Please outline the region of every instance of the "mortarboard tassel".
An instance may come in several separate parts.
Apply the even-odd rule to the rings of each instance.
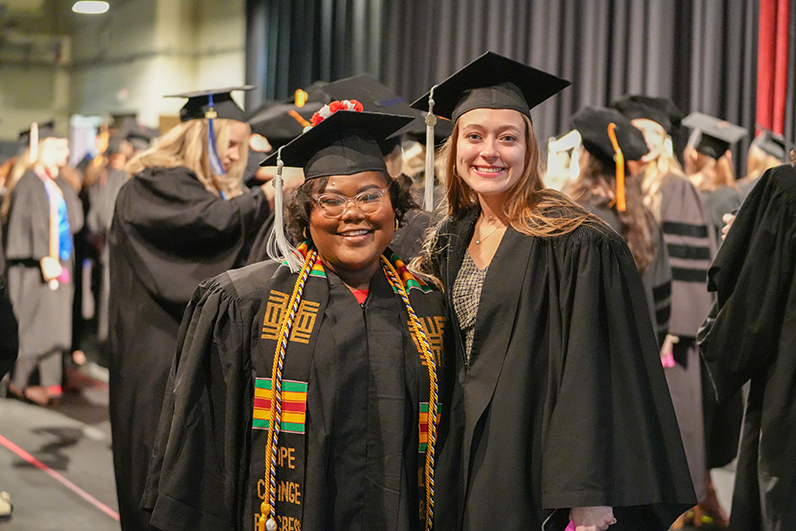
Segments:
[[[625,166],[623,153],[618,143],[615,132],[616,124],[612,122],[608,126],[608,135],[615,152],[616,174],[616,204],[617,210],[623,212],[626,210],[625,192]]]
[[[214,119],[218,116],[214,109],[213,96],[212,92],[209,95],[209,108],[205,115],[208,120],[208,152],[210,165],[214,173],[219,176],[226,174],[217,151],[214,129]]]
[[[438,118],[433,114],[434,100],[434,92],[436,85],[430,89],[428,104],[428,113],[425,117],[426,129],[426,147],[424,184],[425,188],[424,199],[424,209],[428,212],[434,211],[434,160],[435,156],[434,127]]]
[[[269,239],[267,246],[268,255],[273,259],[286,262],[292,273],[297,273],[301,268],[302,263],[298,257],[298,251],[288,240],[285,234],[284,225],[284,199],[282,186],[283,184],[282,172],[284,165],[281,156],[282,146],[277,150],[277,172],[274,180],[275,196],[274,205],[275,209],[274,216],[274,227]]]
[[[39,140],[38,129],[38,125],[36,122],[32,122],[30,130],[29,147],[29,158],[28,160],[30,164],[34,164],[38,158],[38,146]]]

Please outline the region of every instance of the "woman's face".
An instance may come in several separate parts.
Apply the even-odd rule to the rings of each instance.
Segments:
[[[641,118],[631,120],[631,123],[642,132],[649,151],[650,152],[642,157],[641,162],[645,163],[656,159],[665,151],[664,143],[667,137],[665,129],[658,123],[652,120]]]
[[[378,210],[370,214],[364,214],[352,200],[347,203],[343,212],[338,218],[331,218],[315,203],[310,215],[310,232],[314,243],[325,265],[346,281],[346,273],[359,273],[368,267],[377,268],[380,255],[384,252],[393,237],[395,217],[389,193],[385,193],[381,198]],[[380,172],[370,171],[350,175],[329,177],[326,186],[321,193],[335,193],[351,198],[362,192],[387,188],[388,182]]]
[[[241,152],[241,146],[247,143],[249,137],[250,131],[248,124],[235,120],[231,121],[229,136],[229,145],[220,158],[225,171],[228,172],[234,163],[240,160]]]
[[[472,190],[482,197],[494,196],[505,199],[506,192],[521,178],[525,168],[526,145],[525,122],[519,112],[507,109],[475,109],[462,115],[458,120],[459,132],[456,141],[456,168],[458,174]]]
[[[44,166],[61,168],[67,164],[70,152],[68,140],[64,138],[48,137],[43,142],[39,159]]]

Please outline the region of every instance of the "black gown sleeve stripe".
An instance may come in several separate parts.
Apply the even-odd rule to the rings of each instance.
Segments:
[[[672,267],[672,274],[673,280],[678,281],[688,282],[705,283],[707,279],[707,269],[695,269]]]
[[[712,260],[711,249],[707,246],[702,246],[679,244],[671,243],[667,245],[667,250],[671,258],[702,260]]]
[[[695,224],[679,222],[664,221],[662,225],[664,233],[680,236],[685,236],[697,238],[708,238],[708,226],[703,224]]]

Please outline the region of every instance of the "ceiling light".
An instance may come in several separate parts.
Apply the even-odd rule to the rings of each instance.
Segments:
[[[72,8],[73,12],[84,14],[99,14],[107,12],[109,8],[109,4],[105,1],[82,0],[75,2]]]

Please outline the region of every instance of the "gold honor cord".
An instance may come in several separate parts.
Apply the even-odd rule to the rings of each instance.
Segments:
[[[312,250],[307,255],[288,304],[290,310],[280,328],[279,339],[272,369],[271,403],[268,440],[265,453],[265,482],[269,489],[268,500],[261,503],[261,513],[258,522],[258,531],[277,531],[275,506],[276,484],[276,461],[278,444],[279,426],[281,422],[281,404],[282,370],[287,342],[303,293],[304,286],[317,257],[317,250]],[[430,344],[422,326],[409,300],[408,295],[398,273],[392,264],[382,255],[382,267],[391,285],[400,295],[406,307],[411,322],[410,331],[421,349],[429,371],[429,421],[425,465],[425,487],[426,507],[425,530],[430,531],[433,524],[434,492],[434,465],[437,424],[438,396],[438,385],[435,360],[430,348]]]
[[[275,506],[276,500],[276,466],[278,439],[281,423],[281,407],[282,373],[285,353],[289,336],[301,299],[306,281],[317,257],[317,251],[313,250],[308,253],[300,272],[288,305],[289,311],[280,328],[277,347],[272,368],[271,387],[271,396],[268,437],[265,454],[265,483],[268,487],[268,501],[263,501],[261,505],[261,513],[258,522],[258,531],[277,531]]]
[[[383,268],[390,282],[400,295],[406,307],[411,322],[410,331],[420,346],[428,368],[429,376],[429,413],[428,438],[424,471],[425,475],[425,487],[426,507],[425,530],[430,531],[433,525],[434,495],[434,476],[436,431],[437,427],[438,387],[435,359],[431,351],[429,342],[424,330],[410,302],[405,288],[394,266],[382,255],[381,259]]]
[[[625,168],[624,157],[616,136],[616,124],[612,122],[608,125],[607,132],[613,148],[615,152],[616,176],[616,204],[617,210],[623,212],[626,210],[625,191]]]

